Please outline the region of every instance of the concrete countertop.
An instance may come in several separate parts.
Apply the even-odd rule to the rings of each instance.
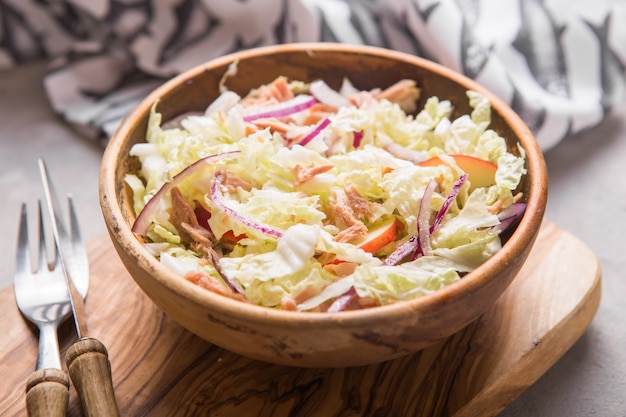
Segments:
[[[587,132],[567,139],[545,155],[551,183],[546,217],[586,243],[599,257],[603,270],[603,298],[598,312],[590,327],[576,344],[542,377],[502,413],[503,417],[526,416],[626,416],[626,410],[626,297],[626,185],[624,170],[626,162],[626,105],[600,125]],[[41,83],[46,68],[41,62],[23,66],[16,70],[0,73],[0,186],[3,196],[0,206],[0,229],[5,237],[0,242],[0,288],[11,286],[20,205],[23,201],[29,203],[29,214],[34,220],[36,203],[43,194],[40,184],[36,158],[44,157],[59,192],[72,194],[78,210],[83,238],[90,240],[106,233],[98,201],[98,176],[102,147],[81,137],[61,121],[50,108]]]

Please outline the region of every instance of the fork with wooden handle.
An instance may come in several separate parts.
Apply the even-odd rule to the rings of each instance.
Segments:
[[[45,416],[66,416],[69,397],[69,378],[61,368],[57,331],[57,327],[69,314],[71,309],[62,270],[56,258],[49,264],[46,259],[46,249],[41,209],[39,204],[39,244],[37,268],[33,273],[31,269],[27,213],[27,206],[22,204],[16,256],[14,291],[17,304],[22,314],[39,327],[39,344],[36,371],[27,379],[26,398],[28,415],[32,417]]]

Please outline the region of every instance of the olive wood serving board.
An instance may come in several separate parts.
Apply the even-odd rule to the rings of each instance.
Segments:
[[[405,357],[376,365],[338,369],[310,369],[279,366],[251,360],[229,352],[198,338],[165,316],[136,286],[117,257],[107,235],[89,243],[92,279],[86,306],[91,333],[108,346],[117,400],[122,416],[452,416],[495,416],[532,384],[568,350],[590,324],[598,308],[601,295],[601,268],[595,254],[574,236],[546,220],[528,260],[510,287],[490,310],[465,329],[432,347]],[[0,416],[25,416],[24,392],[26,379],[36,366],[37,330],[24,321],[15,305],[12,287],[0,291]],[[62,355],[76,337],[69,319],[60,328]],[[73,386],[70,392],[69,416],[81,416],[80,404]]]

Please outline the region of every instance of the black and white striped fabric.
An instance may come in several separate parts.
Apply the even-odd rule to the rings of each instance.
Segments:
[[[123,117],[146,94],[164,80],[205,61],[233,51],[278,43],[324,41],[375,45],[423,56],[463,73],[484,85],[510,104],[531,127],[544,151],[550,149],[567,136],[596,125],[615,107],[624,101],[626,88],[626,2],[619,0],[159,0],[0,0],[0,68],[11,68],[23,62],[43,57],[50,60],[50,70],[43,81],[54,109],[86,136],[104,144]]]

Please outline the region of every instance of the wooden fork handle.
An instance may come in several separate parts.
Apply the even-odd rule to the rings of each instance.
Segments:
[[[78,394],[85,417],[119,417],[119,412],[115,397],[113,388],[111,368],[106,347],[99,340],[92,338],[83,338],[71,345],[66,354],[66,363],[71,379]]]
[[[27,379],[26,394],[26,398],[27,412],[29,417],[42,417],[46,416],[55,417],[65,417],[67,412],[69,397],[69,379],[66,373],[59,369],[48,368],[36,371]]]

